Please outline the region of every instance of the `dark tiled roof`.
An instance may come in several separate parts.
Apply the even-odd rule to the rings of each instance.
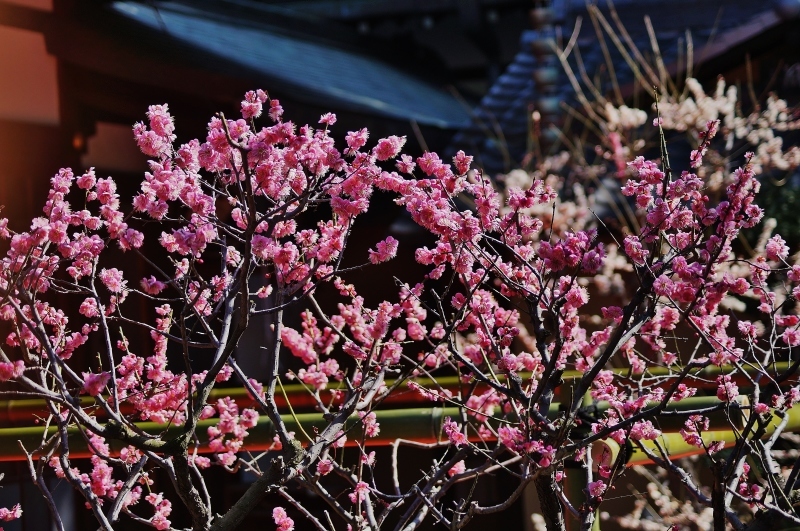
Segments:
[[[537,61],[529,51],[526,42],[533,32],[526,32],[523,36],[522,49],[502,75],[493,84],[488,93],[474,110],[469,126],[458,133],[452,143],[454,149],[462,149],[469,153],[476,155],[478,164],[494,173],[505,170],[508,165],[514,163],[527,149],[529,111],[535,90],[532,73]]]
[[[746,0],[639,0],[615,2],[616,11],[635,46],[646,57],[652,57],[652,47],[643,19],[646,14],[651,18],[661,55],[668,66],[680,60],[685,61],[685,31],[690,31],[693,43],[695,62],[707,60],[710,55],[724,52],[726,47],[749,38],[775,24],[777,20],[769,3]],[[531,75],[539,63],[531,50],[530,41],[547,34],[531,30],[524,33],[520,41],[520,52],[475,109],[470,124],[457,134],[450,146],[451,152],[460,149],[472,152],[490,174],[506,171],[519,165],[528,147],[530,110],[539,93]],[[567,12],[563,33],[564,42],[568,39],[579,15],[583,22],[577,43],[588,76],[602,80],[601,91],[608,93],[610,89],[605,59],[586,8],[582,6]],[[606,41],[619,86],[633,87],[634,73],[606,34]],[[549,94],[576,107],[574,92],[564,74]],[[601,5],[600,10],[613,28],[614,24],[607,8]],[[574,52],[568,59],[574,71],[578,70]]]
[[[205,8],[205,3],[156,2],[157,10],[152,2],[116,1],[111,6],[117,13],[146,26],[166,33],[171,37],[207,54],[263,75],[271,87],[277,86],[310,103],[323,101],[336,102],[357,112],[414,121],[421,124],[448,129],[458,128],[468,121],[467,111],[452,95],[373,58],[327,43],[291,34],[258,20],[244,20],[220,15],[218,11]]]
[[[404,15],[411,11],[418,13],[427,13],[459,9],[460,0],[406,0],[402,1],[392,0],[269,0],[272,4],[289,9],[303,9],[326,17],[338,19],[365,18],[372,16],[391,16]],[[480,0],[481,6],[492,6],[512,3],[516,0]]]

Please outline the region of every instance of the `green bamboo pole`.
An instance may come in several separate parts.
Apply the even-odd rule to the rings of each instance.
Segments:
[[[458,418],[461,410],[454,408],[423,408],[379,411],[375,412],[381,430],[377,437],[367,439],[370,445],[386,446],[398,439],[411,439],[417,442],[436,442],[442,440],[442,425],[447,416]],[[18,461],[26,459],[19,443],[28,451],[34,451],[43,442],[44,427],[35,427],[0,428],[0,461]],[[308,433],[313,433],[315,429],[322,431],[329,423],[320,413],[302,413],[293,416],[287,415],[283,419],[288,431],[294,431],[296,436],[302,443],[306,443],[300,426]],[[246,451],[257,452],[269,450],[273,445],[275,434],[274,425],[263,416],[250,431],[245,441]],[[180,426],[159,424],[151,422],[140,422],[135,425],[147,433],[160,436],[167,441],[183,433]],[[91,456],[88,445],[76,426],[68,429],[70,456],[74,458],[85,458]],[[360,419],[354,418],[347,423],[347,446],[362,443],[364,436]],[[198,421],[197,434],[201,443],[197,450],[201,453],[208,453],[207,428],[218,425],[218,418]],[[125,446],[115,441],[108,441],[112,453],[116,454]],[[47,436],[53,435],[57,429],[51,426],[47,430]]]
[[[49,415],[46,402],[41,399],[10,399],[8,400],[0,400],[0,425],[11,426],[25,426],[44,419]],[[244,387],[233,387],[229,388],[216,388],[211,391],[208,402],[213,404],[220,398],[229,397],[235,401],[240,409],[254,406],[255,402]],[[294,384],[284,386],[294,409],[307,409],[316,406],[314,399],[302,385]],[[96,404],[95,399],[89,396],[83,396],[78,399],[82,408],[90,408]],[[119,405],[123,414],[131,414],[135,412],[131,405],[124,402]],[[288,407],[284,398],[279,392],[275,397],[276,402],[280,408]],[[95,413],[99,418],[104,415],[104,411],[98,407]]]
[[[45,401],[37,399],[0,401],[0,424],[23,427],[44,420],[47,416]],[[658,427],[664,431],[676,431],[682,429],[686,414],[693,411],[710,408],[721,404],[715,397],[691,397],[678,402],[668,404],[661,416],[657,420]],[[723,428],[729,426],[729,419],[734,421],[737,426],[742,425],[742,411],[740,407],[732,407],[725,410],[721,409],[707,413],[713,428]],[[213,403],[222,396],[230,396],[240,408],[256,406],[244,388],[230,388],[228,389],[215,389],[208,402]],[[287,395],[294,410],[303,410],[302,405],[295,405],[296,399],[304,395],[287,387]],[[551,405],[548,417],[554,421],[561,413],[561,403],[556,402]],[[612,406],[606,401],[600,401],[595,404],[597,414],[602,415]],[[91,408],[95,403],[93,397],[81,397],[80,402],[82,408]],[[280,394],[275,397],[280,399],[278,403],[279,408],[287,408],[287,403]],[[122,408],[123,415],[133,413],[132,407]],[[98,407],[94,414],[102,418],[103,411]],[[656,403],[648,403],[646,407],[650,408],[656,406]],[[386,410],[381,414],[389,414],[390,410]]]
[[[31,425],[38,419],[44,419],[47,415],[47,407],[45,401],[38,399],[10,399],[0,401],[0,425],[9,426],[20,426]],[[287,399],[295,411],[313,410],[317,404],[305,386],[299,384],[284,384]],[[241,408],[252,407],[255,403],[244,387],[231,387],[213,389],[208,401],[212,403],[223,397],[231,397]],[[403,382],[396,391],[384,400],[382,404],[396,406],[430,402],[420,394],[407,388],[407,382]],[[444,376],[434,380],[426,378],[417,378],[413,380],[424,388],[433,389],[443,388],[454,391],[462,388],[463,384],[457,376]],[[730,372],[734,369],[729,366],[710,366],[692,373],[692,377],[701,378],[711,387],[716,386],[713,377]],[[666,376],[678,373],[681,368],[652,367],[645,372],[645,376],[650,377]],[[566,371],[562,377],[566,381],[574,381],[582,377],[584,373],[579,371]],[[90,407],[95,403],[92,397],[80,397],[81,407]],[[288,404],[281,393],[274,397],[279,408],[285,408]],[[789,367],[789,363],[778,363],[774,365],[775,372],[784,371]],[[610,369],[617,374],[624,375],[629,374],[629,369]],[[746,366],[741,369],[751,374],[758,371],[755,367]],[[659,420],[671,429],[671,421],[665,417]],[[133,413],[132,409],[122,403],[123,413]],[[527,373],[519,373],[523,381],[531,376]],[[388,379],[387,385],[391,387],[397,381]],[[681,401],[687,405],[692,403],[691,398]],[[103,411],[98,408],[96,415],[103,416]],[[698,380],[695,384],[699,387],[704,383]]]
[[[0,426],[28,426],[47,417],[47,406],[45,401],[40,399],[10,399],[0,401]],[[284,409],[290,404],[295,411],[313,410],[317,403],[305,387],[299,384],[284,385],[286,399],[281,392],[276,394],[275,399],[279,408]],[[220,398],[229,397],[235,401],[241,410],[246,407],[255,407],[255,402],[244,387],[232,387],[212,389],[208,402],[213,404]],[[397,406],[423,403],[430,404],[429,400],[402,384],[399,389],[382,402],[382,405]],[[691,397],[669,406],[668,411],[687,411],[713,405],[708,397]],[[662,429],[681,429],[683,420],[679,417],[664,416],[658,419]],[[440,386],[455,391],[460,384],[457,378],[443,377]],[[79,399],[82,408],[91,408],[95,403],[95,398],[84,396]],[[135,413],[131,406],[123,402],[121,408],[123,414]],[[424,387],[434,389],[439,388],[427,381],[414,380]],[[609,407],[607,402],[598,402],[597,407],[600,412],[604,412]],[[718,417],[727,424],[726,415],[711,413],[712,420]],[[556,403],[550,408],[552,421],[552,412],[558,412],[560,404]],[[95,413],[100,419],[105,413],[98,407]]]
[[[460,411],[458,407],[434,407],[379,410],[376,414],[380,427],[380,436],[369,440],[372,445],[386,445],[399,438],[410,439],[420,442],[440,441],[443,418],[447,416],[459,419]],[[17,440],[21,441],[29,451],[42,444],[43,430],[42,426],[0,428],[0,461],[20,459],[22,455]],[[710,408],[721,403],[714,397],[693,397],[667,406],[664,411],[676,415],[662,415],[657,423],[663,431],[682,429],[687,414],[696,410]],[[302,434],[324,429],[328,422],[318,413],[300,413],[295,415],[285,415],[284,421],[289,431],[295,431],[298,438],[303,438]],[[245,442],[249,451],[263,451],[271,446],[275,434],[271,423],[264,416],[252,430]],[[707,413],[712,428],[726,428],[732,419],[740,428],[743,424],[743,412],[736,407]],[[167,439],[175,437],[182,431],[180,427],[141,421],[137,426],[146,432]],[[88,448],[76,428],[71,432],[70,447],[72,455],[88,456]],[[351,444],[362,437],[359,420],[354,418],[348,426],[356,426],[347,437]],[[208,428],[217,424],[217,419],[207,419],[199,423],[197,431],[202,441]],[[25,408],[13,409],[16,414],[28,412],[41,405],[41,401],[27,400],[22,402]],[[554,403],[548,416],[554,421],[560,414],[560,403]],[[607,402],[600,402],[595,405],[598,415],[602,415],[611,405]],[[84,406],[88,406],[92,399],[84,398]],[[198,451],[205,451],[203,443]],[[30,416],[29,421],[34,421],[36,417]],[[54,433],[54,428],[50,428],[49,434]]]
[[[456,407],[441,408],[437,407],[375,411],[380,427],[380,433],[377,437],[368,439],[370,445],[385,446],[400,438],[429,443],[442,440],[442,424],[445,417],[459,418],[460,410]],[[20,445],[20,441],[29,452],[35,449],[43,442],[44,429],[40,426],[31,426],[0,429],[0,461],[16,461],[25,459]],[[305,443],[300,426],[308,433],[313,433],[314,429],[321,430],[329,423],[320,413],[301,413],[293,416],[285,416],[284,421],[289,431],[294,431],[299,440]],[[257,452],[268,450],[272,445],[275,432],[271,422],[262,417],[245,440],[245,447],[248,451]],[[658,440],[674,458],[702,453],[703,450],[687,444],[678,433],[665,432]],[[142,421],[136,425],[145,432],[168,439],[178,436],[181,432],[181,427]],[[88,457],[90,453],[84,440],[76,427],[69,429],[70,454],[76,458]],[[713,429],[703,434],[703,439],[709,444],[716,441],[724,441],[729,444],[736,440],[732,430]],[[359,419],[354,418],[348,423],[347,444],[353,445],[362,441],[363,433]],[[201,442],[198,452],[208,452],[206,432],[208,428],[217,424],[218,420],[208,419],[199,422],[197,432]],[[789,417],[785,431],[800,431],[800,404],[786,413]],[[649,459],[641,450],[635,448],[627,465],[647,463]],[[767,430],[767,435],[773,433],[781,419],[775,414]],[[112,452],[117,452],[122,448],[120,444],[110,441]],[[656,452],[655,442],[645,441],[644,445]],[[56,431],[51,426],[46,434],[51,435]],[[608,441],[597,441],[599,445],[607,445]]]
[[[45,401],[37,399],[10,399],[0,401],[0,422],[19,417],[44,414],[46,410]],[[458,376],[443,376],[435,379],[427,378],[416,378],[412,380],[424,388],[457,390],[464,385]],[[218,387],[211,391],[209,401],[213,402],[222,397],[230,397],[240,403],[254,403],[244,387]],[[300,384],[283,384],[294,408],[306,405],[316,405],[307,388]],[[418,393],[407,388],[408,381],[401,382],[400,388],[383,402],[390,403],[408,403],[428,400]],[[721,374],[727,374],[735,369],[731,366],[716,367],[712,365],[691,373],[691,377],[709,380]],[[682,367],[666,368],[662,367],[652,367],[645,370],[644,377],[660,377],[681,373]],[[580,371],[565,371],[561,377],[565,382],[579,380],[585,373]],[[786,362],[773,364],[775,372],[785,371],[790,365]],[[754,366],[744,366],[739,369],[748,374],[754,374],[760,371]],[[609,369],[616,374],[624,376],[631,371],[626,368]],[[92,397],[80,397],[81,405],[90,406],[93,402]],[[279,406],[283,406],[284,398],[276,394],[275,398]],[[531,377],[530,373],[522,373],[518,374],[523,381]],[[386,384],[390,387],[396,384],[398,380],[387,380]],[[706,386],[713,387],[717,385],[714,381],[708,381]],[[505,381],[505,376],[500,374],[499,379],[501,383]],[[693,382],[700,388],[704,382]],[[25,412],[14,415],[16,411]]]
[[[709,409],[720,406],[722,402],[715,397],[690,397],[677,402],[673,402],[666,405],[659,416],[654,419],[654,426],[663,431],[678,431],[684,428],[684,424],[688,415],[694,412]],[[725,429],[732,424],[739,429],[744,425],[746,401],[742,399],[729,407],[703,413],[709,420],[709,428],[718,429]],[[603,416],[612,406],[608,401],[601,401],[594,404],[598,417]],[[553,403],[548,416],[550,420],[554,420],[558,417],[561,404],[557,402]],[[658,402],[647,402],[645,410],[658,406]]]

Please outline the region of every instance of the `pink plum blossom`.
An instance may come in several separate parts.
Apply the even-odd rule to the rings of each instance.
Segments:
[[[24,361],[20,360],[13,362],[0,362],[0,382],[4,382],[13,379],[19,378],[23,373],[25,366]]]
[[[91,396],[97,396],[102,392],[110,379],[110,373],[104,371],[100,373],[88,373],[86,372],[82,373],[84,378],[84,385],[83,390]]]
[[[272,517],[274,522],[277,526],[276,531],[293,531],[294,527],[294,521],[290,518],[289,518],[285,509],[281,507],[275,507],[272,512]]]
[[[598,481],[590,482],[587,486],[588,491],[591,497],[597,498],[601,497],[605,491],[606,491],[607,487],[606,483],[602,480],[596,480]]]
[[[396,255],[398,247],[398,240],[390,236],[376,245],[376,250],[369,250],[369,259],[371,263],[376,264],[390,260]]]

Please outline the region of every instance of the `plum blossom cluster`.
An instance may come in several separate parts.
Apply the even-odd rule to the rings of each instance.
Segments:
[[[276,528],[277,531],[293,531],[294,527],[294,522],[287,514],[286,510],[281,507],[276,507],[272,512],[272,517],[277,527]]]
[[[717,408],[741,408],[742,361],[764,364],[791,359],[798,322],[795,308],[786,302],[796,288],[796,279],[785,241],[777,235],[768,239],[746,268],[734,249],[738,234],[762,221],[763,211],[753,202],[760,187],[750,153],[744,166],[732,172],[722,198],[706,196],[703,178],[688,171],[676,176],[656,162],[639,157],[628,164],[633,176],[621,189],[639,208],[638,229],[624,239],[621,257],[612,249],[611,271],[626,271],[637,287],[617,291],[618,305],[605,306],[589,327],[584,312],[593,291],[586,277],[606,275],[608,254],[593,230],[548,230],[542,238],[544,224],[530,212],[558,212],[559,206],[549,206],[555,197],[542,180],[534,180],[527,189],[508,188],[500,208],[501,197],[477,174],[467,177],[462,193],[471,196],[476,209],[462,214],[457,207],[440,202],[427,213],[416,204],[408,209],[417,222],[440,236],[436,247],[417,250],[417,261],[431,267],[429,279],[447,278],[462,285],[451,300],[451,312],[434,315],[441,322],[449,322],[459,343],[447,345],[448,358],[427,366],[431,369],[456,365],[463,381],[482,385],[463,397],[415,385],[410,386],[432,401],[463,405],[477,440],[492,439],[556,481],[564,458],[582,459],[588,441],[610,439],[623,446],[632,443],[645,455],[666,467],[677,466],[660,453],[655,442],[665,435],[656,420],[663,410],[676,411],[677,404],[706,387]],[[590,392],[605,413],[586,416],[581,393],[572,392],[572,398],[553,419],[553,392],[569,369],[578,369],[577,390]],[[405,194],[421,187],[434,202],[446,197],[453,181],[448,171],[430,167],[431,158],[416,162],[431,177],[400,188]],[[731,443],[706,438],[708,417],[696,414],[681,433],[686,442],[712,456]],[[447,475],[461,477],[469,471],[458,466],[466,443],[458,426],[449,419],[442,429],[456,452]],[[743,298],[760,300],[758,328],[726,313],[725,306]],[[624,467],[602,468],[601,478],[586,485],[596,504]],[[719,125],[712,119],[698,135],[703,141],[693,159],[698,166]],[[563,438],[565,422],[578,426],[589,422],[591,436]],[[710,386],[693,376],[715,366],[727,370]],[[773,407],[793,407],[786,394],[769,391]],[[479,238],[463,237],[477,215],[481,215]],[[677,333],[690,336],[696,345],[688,350],[679,341],[666,340]],[[625,375],[605,369],[614,358],[631,369]],[[422,360],[439,359],[443,338]],[[763,325],[783,341],[770,344]],[[447,220],[452,215],[461,215],[464,223],[450,226]],[[519,312],[524,308],[528,329],[522,333]],[[762,402],[753,410],[767,416],[771,410]],[[779,376],[795,382],[794,368]],[[739,330],[748,330],[749,344],[742,343]],[[759,435],[752,424],[745,439]],[[789,283],[775,288],[770,278]],[[698,499],[711,503],[697,488]],[[521,304],[506,304],[504,300],[526,301]],[[731,512],[722,517],[737,523]]]
[[[456,484],[503,472],[517,482],[511,501],[533,482],[555,530],[563,520],[564,477],[583,470],[585,501],[571,506],[588,528],[601,502],[621,479],[629,461],[646,459],[684,480],[690,493],[737,527],[729,496],[768,510],[794,511],[764,493],[778,483],[779,466],[744,470],[750,456],[769,463],[769,437],[785,429],[800,395],[796,346],[800,343],[800,319],[792,302],[800,291],[800,270],[781,236],[769,234],[749,258],[737,255],[739,235],[762,220],[754,154],[727,177],[722,195],[710,197],[700,171],[675,174],[664,162],[640,157],[618,161],[636,228],[620,236],[589,222],[591,201],[584,196],[571,205],[559,200],[560,184],[545,173],[528,184],[509,177],[501,190],[462,151],[447,161],[433,153],[403,154],[405,138],[392,136],[371,142],[367,130],[349,131],[340,150],[332,136],[337,117],[325,113],[315,126],[285,122],[280,102],[253,90],[241,102],[241,118],[212,117],[206,137],[177,145],[174,121],[166,105],[153,106],[133,131],[137,144],[152,160],[127,215],[112,179],[63,170],[54,177],[44,212],[25,233],[4,229],[9,248],[0,273],[0,318],[9,326],[0,355],[0,379],[17,391],[47,399],[48,420],[58,434],[27,453],[31,463],[41,455],[80,494],[103,528],[112,529],[124,517],[160,530],[174,525],[173,505],[181,504],[195,529],[233,529],[268,491],[276,492],[313,522],[316,516],[293,497],[292,483],[315,493],[344,528],[379,529],[391,515],[413,528],[430,516],[450,528],[464,527],[474,516],[499,510],[481,500],[448,502]],[[396,297],[381,301],[359,291],[348,263],[366,266],[390,261],[404,248],[388,234],[363,256],[344,262],[347,244],[377,191],[390,195],[430,239],[412,254],[426,272],[423,279],[400,279]],[[420,426],[437,427],[420,441],[393,440],[393,454],[383,462],[373,448],[395,432],[381,416],[390,403],[435,401],[429,420],[407,428],[412,439]],[[257,476],[242,500],[222,516],[209,498],[203,470],[213,465]],[[714,461],[718,493],[710,498],[666,451],[663,439],[673,434],[688,452],[701,452]],[[404,443],[438,451],[431,467],[409,481],[397,456]],[[690,166],[703,166],[718,126],[713,117],[705,121]],[[288,379],[308,394],[309,411],[295,412],[288,394],[278,401]],[[241,337],[254,326],[270,337],[258,352],[245,351]],[[737,436],[728,441],[709,435],[720,418],[735,425]],[[215,387],[228,382],[244,385],[250,397],[240,402]],[[296,523],[280,505],[271,514],[278,530],[292,530]],[[729,301],[758,301],[748,317],[727,311]],[[242,359],[263,354],[264,374],[248,374]],[[391,488],[374,479],[379,465],[395,468]],[[112,258],[140,258],[141,268],[126,268]],[[592,451],[600,445],[614,451],[595,464]],[[155,477],[171,482],[178,497],[168,496]],[[738,453],[726,461],[718,456],[727,444]],[[71,462],[85,448],[88,464]],[[269,126],[255,123],[268,107]],[[270,429],[266,444],[250,442]],[[74,300],[74,311],[52,301]],[[269,450],[261,461],[252,452]]]
[[[22,516],[22,510],[20,505],[16,503],[11,509],[5,508],[7,507],[0,508],[0,520],[8,522],[18,519]]]
[[[790,418],[797,386],[796,348],[798,344],[796,252],[775,230],[782,230],[755,203],[765,171],[785,175],[798,165],[796,146],[787,145],[787,132],[797,129],[796,111],[774,94],[748,114],[739,100],[736,89],[720,78],[709,94],[691,77],[674,92],[657,64],[649,64],[627,39],[612,34],[612,43],[639,64],[635,75],[646,87],[659,86],[656,104],[649,113],[610,102],[593,87],[582,89],[567,60],[569,49],[559,56],[578,94],[580,113],[589,118],[596,137],[595,161],[588,160],[584,146],[537,160],[534,171],[515,170],[501,179],[502,210],[512,211],[521,190],[549,184],[561,199],[529,207],[526,212],[544,227],[526,236],[536,250],[530,256],[552,259],[551,249],[572,234],[598,229],[605,245],[597,274],[574,275],[573,284],[587,289],[589,310],[581,306],[578,328],[584,342],[580,351],[593,355],[585,360],[548,356],[547,347],[556,352],[564,336],[553,332],[563,321],[551,318],[546,290],[502,293],[524,303],[500,305],[524,309],[524,323],[514,341],[514,349],[540,354],[529,388],[523,373],[518,380],[490,357],[495,345],[476,350],[475,367],[462,370],[471,377],[481,368],[485,379],[467,399],[467,414],[482,424],[474,428],[475,439],[501,433],[509,451],[533,439],[547,440],[547,432],[564,433],[564,423],[573,422],[575,438],[556,439],[557,464],[565,458],[591,463],[584,452],[586,442],[621,443],[632,450],[610,467],[589,468],[585,485],[591,499],[585,506],[568,508],[589,526],[603,489],[612,488],[625,461],[655,463],[664,477],[679,478],[692,501],[677,501],[670,492],[659,493],[659,514],[652,529],[683,525],[704,528],[742,527],[754,515],[746,507],[760,509],[758,524],[768,513],[800,524],[797,512],[785,504],[767,502],[770,481],[792,476],[787,492],[797,488],[797,467],[787,461],[777,462],[773,454],[785,431],[796,429]],[[713,464],[723,495],[695,482],[692,462],[670,458],[679,451],[704,454]],[[690,144],[690,160],[671,162],[663,146],[664,138]],[[651,511],[637,504],[638,513],[625,523],[632,528],[649,528]],[[748,248],[743,231],[762,223],[761,237]],[[772,472],[755,474],[745,462],[753,458],[772,467]],[[569,393],[559,395],[559,381],[574,368]],[[609,32],[603,13],[591,6],[589,14]],[[720,422],[738,434],[721,441]],[[477,334],[465,329],[463,345],[475,344]],[[545,514],[547,528],[559,528],[558,519]],[[751,446],[758,438],[768,442],[756,452]],[[547,265],[561,266],[563,252]],[[541,272],[537,278],[543,285],[549,278]],[[562,470],[554,468],[554,481]]]

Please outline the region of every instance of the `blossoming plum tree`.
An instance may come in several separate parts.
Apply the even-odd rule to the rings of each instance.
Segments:
[[[800,293],[800,265],[793,264],[779,235],[771,239],[760,256],[744,261],[734,251],[739,231],[757,225],[763,213],[753,200],[760,186],[749,161],[733,174],[722,201],[712,202],[698,177],[640,157],[630,161],[624,191],[642,212],[641,230],[624,236],[616,257],[630,264],[629,290],[592,306],[587,280],[604,275],[609,239],[602,226],[555,234],[530,212],[558,200],[555,191],[542,180],[502,194],[459,152],[450,165],[431,152],[416,158],[401,153],[405,138],[381,138],[370,148],[367,130],[348,132],[341,152],[329,132],[336,116],[323,114],[319,125],[298,127],[283,119],[280,103],[257,90],[246,94],[239,119],[211,118],[206,139],[175,146],[174,124],[166,105],[152,107],[133,133],[151,165],[130,209],[123,207],[113,179],[64,169],[55,176],[43,214],[23,233],[1,226],[9,247],[0,276],[0,316],[9,327],[0,356],[4,395],[42,398],[49,411],[38,448],[24,447],[32,479],[48,503],[58,528],[65,529],[44,477],[54,472],[81,494],[103,530],[127,518],[158,529],[170,529],[173,505],[183,505],[193,530],[234,530],[266,492],[277,492],[287,503],[271,512],[277,529],[294,529],[288,506],[316,529],[416,529],[427,517],[453,530],[465,527],[477,516],[506,510],[528,485],[535,485],[547,529],[564,529],[568,513],[589,530],[604,496],[620,482],[628,462],[639,456],[681,478],[690,494],[712,510],[715,530],[784,518],[800,523],[796,508],[800,463],[784,472],[771,450],[800,398],[798,379],[800,333],[794,300]],[[370,306],[348,279],[343,257],[354,226],[376,193],[391,194],[434,243],[415,250],[416,261],[428,268],[424,279],[402,279],[396,298]],[[395,440],[391,463],[379,462],[370,447],[380,432],[381,407],[405,385],[423,399],[448,407],[437,443]],[[202,470],[212,466],[248,471],[256,478],[232,508],[210,498]],[[237,347],[246,329],[263,315],[270,315],[276,341],[265,346],[269,370],[257,379],[246,373],[240,360],[257,354]],[[498,504],[449,496],[459,482],[474,483],[502,468],[516,481],[512,496]],[[307,389],[324,423],[304,427],[293,411],[279,408],[281,378],[297,378]],[[410,482],[399,477],[401,443],[438,448],[437,460]],[[709,490],[672,459],[689,451],[705,453],[712,464]],[[276,436],[269,453],[261,460],[248,453],[248,433],[267,424]],[[758,296],[760,304],[750,320],[721,309],[722,300],[746,294]],[[113,247],[137,256],[148,272],[136,276],[105,262]],[[389,261],[398,253],[398,241],[388,236],[363,257],[364,265]],[[285,489],[293,483],[309,489],[328,505],[324,519]],[[234,378],[247,389],[253,401],[242,405],[214,386]],[[159,227],[163,261],[143,251],[148,225]],[[337,311],[329,312],[317,297],[328,284],[338,297]],[[147,351],[132,351],[131,333],[150,336]],[[173,497],[152,480],[156,469],[174,485]],[[660,426],[677,417],[679,445]],[[393,468],[392,484],[376,482],[376,469]],[[76,363],[76,352],[92,348],[89,365]],[[746,521],[735,501],[759,510]],[[290,312],[301,315],[299,329],[283,323]],[[702,134],[710,142],[718,125],[711,120]],[[136,317],[142,305],[152,310],[152,321]],[[272,125],[256,125],[265,105]],[[303,368],[286,374],[289,357]],[[689,399],[709,388],[706,400]],[[703,159],[702,144],[691,161]],[[88,451],[89,462],[74,459]],[[64,301],[74,301],[75,316]]]

